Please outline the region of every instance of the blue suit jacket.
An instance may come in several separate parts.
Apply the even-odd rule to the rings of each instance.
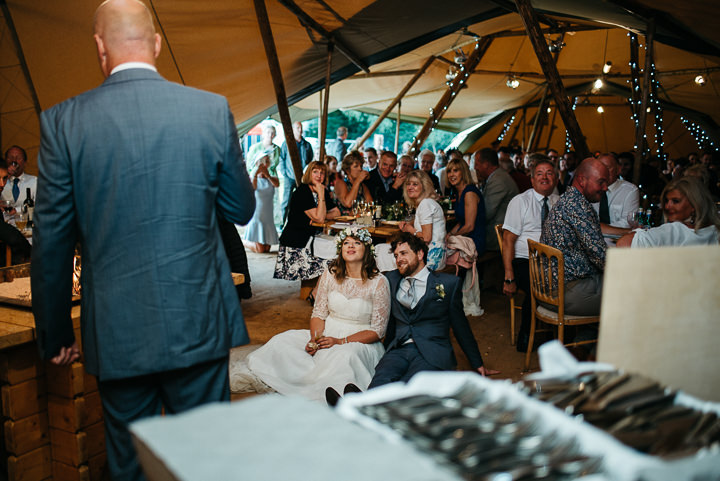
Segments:
[[[151,70],[131,69],[112,74],[101,86],[57,105],[42,114],[32,270],[33,307],[41,356],[49,359],[74,340],[70,315],[72,258],[76,241],[82,246],[82,336],[86,369],[103,380],[129,377],[185,367],[226,356],[229,348],[249,341],[218,228],[217,212],[234,223],[247,223],[254,212],[254,195],[239,149],[235,123],[224,97],[170,83]]]
[[[400,340],[412,337],[420,353],[426,361],[441,370],[453,370],[457,365],[449,335],[449,328],[452,328],[455,337],[473,368],[477,369],[483,365],[482,358],[464,312],[462,302],[462,286],[458,277],[449,274],[430,272],[427,282],[426,292],[414,309],[409,309],[400,304],[396,298],[400,282],[403,278],[397,269],[385,274],[390,283],[391,299],[391,312],[384,344],[388,351],[398,346]],[[438,289],[441,284],[446,295],[442,298]]]

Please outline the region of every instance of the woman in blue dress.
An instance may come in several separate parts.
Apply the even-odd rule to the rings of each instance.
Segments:
[[[278,237],[273,218],[273,200],[275,189],[279,184],[278,178],[270,174],[269,169],[271,159],[267,151],[258,159],[255,170],[251,174],[252,184],[255,191],[256,209],[252,218],[247,225],[242,237],[249,249],[254,252],[261,253],[269,252],[271,245],[278,243]]]
[[[484,201],[481,193],[477,186],[472,183],[472,179],[468,165],[463,160],[453,159],[448,162],[446,169],[448,183],[460,194],[454,206],[457,223],[447,235],[461,235],[471,238],[475,245],[478,257],[485,252],[485,225],[486,219]]]

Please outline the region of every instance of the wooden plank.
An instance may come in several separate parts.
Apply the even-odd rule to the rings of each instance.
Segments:
[[[515,0],[516,5],[539,62],[555,100],[556,106],[563,120],[579,160],[586,159],[590,154],[586,139],[583,135],[574,113],[571,103],[558,72],[556,64],[552,60],[547,44],[539,26],[537,14],[532,7],[529,0]]]
[[[13,385],[6,385],[2,387],[2,409],[3,415],[12,419],[17,420],[44,411],[47,407],[47,396],[45,395],[44,378],[36,378]]]
[[[84,366],[81,362],[76,362],[68,366],[59,366],[51,363],[47,363],[47,393],[58,396],[68,398],[73,398],[85,392],[84,380],[85,380]]]
[[[105,453],[106,450],[105,445],[105,437],[104,422],[101,421],[85,428],[84,431],[87,436],[86,441],[88,454],[89,458]]]
[[[73,399],[68,399],[56,396],[50,395],[47,402],[48,412],[48,423],[51,428],[55,428],[70,432],[76,432],[88,424],[86,420],[86,402],[85,397],[80,397]]]
[[[40,360],[37,350],[36,344],[32,343],[27,344],[0,352],[0,380],[9,384],[17,384],[24,381],[42,376],[44,372],[44,365]]]
[[[52,460],[60,462],[76,467],[86,463],[88,461],[87,438],[87,434],[83,431],[73,433],[58,429],[51,428],[49,431],[52,450]]]
[[[50,427],[74,433],[78,431],[103,420],[102,407],[99,391],[95,391],[73,399],[69,399],[53,395],[48,395],[48,422]]]
[[[99,481],[109,479],[109,475],[107,473],[107,466],[106,455],[104,452],[95,456],[91,456],[88,462],[88,466],[90,474],[90,481]]]
[[[77,466],[71,466],[61,462],[53,460],[52,465],[52,471],[53,481],[90,481],[95,478],[91,478],[90,470],[88,465]]]
[[[318,160],[324,160],[326,155],[325,148],[325,143],[327,132],[327,123],[329,107],[329,98],[331,81],[332,65],[332,56],[334,47],[334,43],[330,41],[327,46],[328,53],[327,53],[325,85],[323,102],[321,108],[319,128],[319,149]],[[339,165],[342,161],[342,159],[337,159]]]
[[[8,459],[8,481],[40,481],[52,477],[51,449],[50,444],[42,447],[20,456],[10,456]]]
[[[0,321],[0,349],[5,349],[32,342],[35,338],[35,332],[33,327],[28,327],[6,322]]]
[[[4,425],[4,431],[6,450],[10,453],[17,456],[27,453],[49,443],[48,419],[46,411],[24,418],[17,420],[7,420]]]

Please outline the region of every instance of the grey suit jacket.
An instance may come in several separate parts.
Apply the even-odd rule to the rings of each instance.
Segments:
[[[225,98],[169,82],[151,70],[131,69],[112,74],[101,86],[42,112],[38,188],[34,221],[32,272],[33,305],[41,354],[45,359],[56,355],[61,347],[70,345],[74,338],[70,315],[72,258],[76,241],[82,246],[82,339],[87,370],[102,380],[122,378],[186,367],[226,356],[229,348],[249,341],[218,228],[217,213],[234,223],[246,224],[254,212],[254,195],[239,149],[235,124]]]
[[[384,342],[385,348],[389,351],[399,346],[407,338],[412,337],[420,353],[426,361],[441,370],[453,370],[457,364],[449,334],[451,327],[456,339],[474,369],[481,367],[483,362],[475,339],[463,310],[462,299],[462,290],[460,280],[457,276],[441,273],[430,272],[425,293],[414,309],[408,309],[397,301],[397,291],[403,278],[397,269],[385,274],[390,283],[391,301],[391,313]],[[439,291],[444,291],[445,295],[441,295]]]
[[[485,205],[486,223],[485,227],[486,233],[486,250],[499,250],[498,241],[494,225],[503,223],[508,205],[511,199],[519,193],[517,185],[510,175],[503,168],[497,168],[490,176],[482,192]]]

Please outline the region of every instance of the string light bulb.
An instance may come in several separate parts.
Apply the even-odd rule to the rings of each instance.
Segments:
[[[611,61],[607,61],[604,65],[602,70],[604,74],[608,74],[611,71],[612,67],[612,63]]]
[[[705,77],[701,74],[695,77],[694,81],[697,85],[701,86],[705,86],[706,82],[706,81]]]
[[[600,89],[604,86],[604,83],[602,79],[599,78],[594,81],[593,86],[594,88],[599,90]]]
[[[513,76],[508,77],[508,78],[506,82],[506,86],[514,90],[518,88],[520,83],[518,79],[517,79]]]
[[[604,113],[604,109],[602,105],[599,105],[596,110],[600,114]]]

